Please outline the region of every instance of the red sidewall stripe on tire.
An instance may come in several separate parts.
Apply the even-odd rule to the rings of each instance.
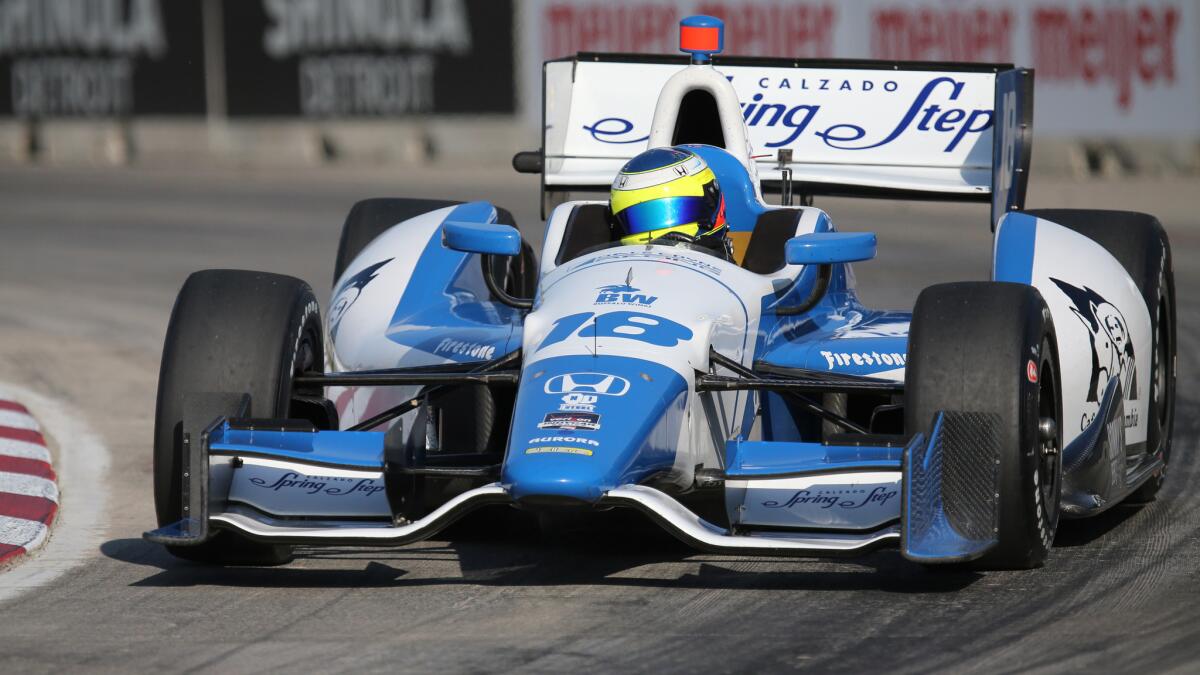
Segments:
[[[50,463],[44,459],[49,457],[44,438],[37,423],[21,403],[0,399],[0,408],[6,421],[20,426],[0,425],[0,563],[4,563],[35,549],[44,542],[58,509],[56,475]]]

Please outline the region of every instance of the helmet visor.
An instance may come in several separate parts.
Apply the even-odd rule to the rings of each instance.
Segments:
[[[650,200],[632,205],[615,214],[615,218],[628,235],[643,234],[652,231],[694,223],[698,223],[705,227],[709,225],[713,217],[711,204],[705,197],[685,196]]]

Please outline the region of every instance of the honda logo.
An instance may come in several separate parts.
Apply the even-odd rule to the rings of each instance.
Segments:
[[[624,378],[614,375],[599,373],[572,373],[552,377],[546,383],[544,390],[546,394],[569,394],[576,393],[594,395],[623,396],[628,390],[631,384]]]

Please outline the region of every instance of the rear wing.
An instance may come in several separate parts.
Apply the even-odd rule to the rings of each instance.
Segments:
[[[992,227],[1004,212],[1023,207],[1031,151],[1033,71],[1004,64],[938,63],[714,57],[712,66],[734,86],[750,146],[748,150],[764,188],[778,190],[788,169],[798,194],[992,201]],[[660,92],[670,77],[688,66],[686,57],[583,53],[543,64],[543,144],[541,153],[519,153],[513,162],[518,171],[541,172],[544,198],[559,192],[607,190],[623,163],[646,148]],[[716,102],[701,90],[682,95],[672,143],[707,143],[725,147]]]

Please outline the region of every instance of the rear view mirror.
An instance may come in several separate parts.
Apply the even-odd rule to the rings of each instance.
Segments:
[[[799,265],[845,263],[872,259],[876,253],[876,234],[869,232],[821,232],[801,235],[787,241],[785,247],[785,259],[787,263]]]
[[[442,242],[445,247],[461,252],[514,257],[520,255],[522,243],[519,231],[514,227],[502,224],[455,221],[446,221],[442,228]],[[491,264],[485,264],[483,278],[492,297],[502,303],[521,310],[530,310],[534,304],[532,299],[514,297],[498,284],[491,270]]]
[[[443,224],[442,244],[446,247],[457,251],[490,255],[515,256],[521,252],[521,235],[514,227],[502,224],[453,221],[448,221]]]

